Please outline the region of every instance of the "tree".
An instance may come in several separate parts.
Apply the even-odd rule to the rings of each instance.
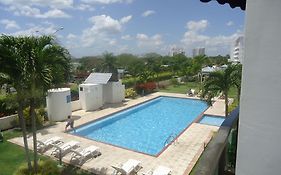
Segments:
[[[233,66],[234,68],[234,70],[232,74],[232,80],[237,90],[237,95],[238,105],[240,101],[241,88],[242,72],[242,64],[237,64]]]
[[[24,101],[28,101],[30,108],[30,113],[32,120],[33,145],[34,151],[34,172],[36,175],[37,169],[37,159],[36,118],[35,109],[38,105],[37,101],[46,94],[47,90],[50,88],[59,86],[62,82],[66,81],[68,77],[70,69],[70,58],[68,52],[63,48],[57,44],[52,36],[47,36],[33,37],[35,36],[24,37],[2,36],[3,40],[3,44],[1,46],[1,64],[6,63],[1,71],[12,78],[10,79],[17,92],[19,107],[18,113],[21,121]],[[23,132],[24,142],[25,142],[26,133]],[[23,129],[24,132],[25,124],[21,124]],[[8,45],[12,45],[12,48]]]
[[[112,75],[110,79],[110,81],[118,81],[118,77],[117,64],[117,60],[115,56],[111,53],[109,53],[105,52],[107,53],[103,54],[104,61],[102,65],[102,71],[105,72],[112,73]]]
[[[207,99],[207,103],[211,103],[212,98],[221,93],[224,95],[225,101],[225,116],[229,115],[228,114],[228,94],[231,86],[234,85],[234,80],[235,82],[234,76],[234,72],[236,69],[236,67],[232,65],[230,65],[224,70],[222,70],[210,73],[209,77],[206,80],[203,85],[202,97]]]
[[[57,44],[52,36],[44,36],[36,37],[30,36],[32,37],[24,37],[20,38],[22,42],[22,48],[25,48],[21,52],[21,58],[25,61],[26,65],[26,70],[24,71],[25,77],[24,75],[25,82],[28,92],[28,97],[30,108],[30,113],[32,121],[33,144],[34,152],[34,172],[37,173],[37,144],[36,133],[37,129],[36,124],[36,117],[35,108],[39,105],[36,105],[38,100],[39,99],[46,94],[47,90],[51,88],[56,87],[67,81],[70,70],[70,56],[66,49]]]
[[[27,88],[25,84],[24,79],[25,74],[24,74],[26,63],[21,59],[20,55],[20,51],[17,49],[21,46],[21,42],[19,38],[14,37],[10,36],[2,35],[0,38],[0,61],[1,69],[0,67],[1,77],[2,81],[10,84],[16,89],[17,93],[18,111],[17,111],[21,128],[22,130],[24,146],[25,150],[25,154],[28,166],[29,171],[30,173],[32,169],[31,162],[29,154],[27,138],[25,121],[23,115],[23,108],[25,101],[26,96]]]

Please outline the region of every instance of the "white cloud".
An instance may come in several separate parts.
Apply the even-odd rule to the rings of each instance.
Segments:
[[[69,40],[72,40],[77,39],[77,36],[74,34],[70,33],[65,37]]]
[[[20,30],[16,32],[12,33],[8,33],[6,34],[18,36],[21,35],[27,36],[34,35],[36,36],[41,35],[53,35],[57,37],[58,38],[62,38],[57,31],[59,27],[55,26],[53,23],[49,23],[50,22],[46,23],[42,23],[41,25],[30,25],[30,27],[29,28],[24,30]]]
[[[12,6],[17,6],[21,7],[22,6],[32,6],[45,7],[49,7],[58,9],[69,8],[73,6],[73,0],[0,0],[0,3],[5,5]]]
[[[233,21],[229,21],[225,24],[228,26],[233,26],[234,24],[234,22]]]
[[[80,0],[85,3],[101,4],[106,4],[121,3],[131,3],[134,1],[132,0]]]
[[[124,35],[120,37],[122,38],[120,39],[127,40],[131,40],[133,38],[129,35]]]
[[[207,28],[208,24],[209,24],[207,20],[202,20],[198,21],[191,21],[187,22],[186,27],[188,30],[196,32],[201,31],[203,31]]]
[[[118,34],[122,31],[123,25],[129,21],[132,17],[131,16],[127,16],[120,19],[121,20],[113,19],[112,17],[105,15],[101,15],[97,16],[94,16],[88,19],[93,24],[91,28],[88,28],[82,31],[81,42],[83,46],[88,47],[89,47],[95,43],[96,42],[100,42],[98,43],[105,42],[113,45],[117,42],[114,42],[111,38],[112,35]]]
[[[44,13],[42,13],[40,9],[31,7],[26,5],[22,5],[24,6],[11,6],[6,10],[11,11],[13,11],[15,15],[20,16],[25,16],[37,18],[68,18],[71,16],[67,14],[66,13],[59,9],[52,9]]]
[[[143,18],[144,17],[145,17],[155,14],[155,11],[151,10],[148,10],[142,13]]]
[[[86,4],[82,4],[84,3],[77,5],[76,8],[77,9],[82,11],[87,10],[91,11],[95,11],[95,9],[92,5]]]
[[[20,29],[20,26],[15,22],[17,21],[12,20],[4,19],[0,21],[1,24],[5,25],[5,29]]]
[[[132,15],[128,15],[130,16],[126,16],[120,19],[120,23],[124,24],[127,23],[132,19]]]
[[[162,37],[160,34],[157,34],[150,37],[145,34],[139,33],[141,34],[137,34],[136,38],[137,40],[137,44],[139,47],[148,48],[157,48],[161,45],[163,44]]]
[[[218,52],[224,53],[228,53],[230,48],[231,43],[239,36],[242,34],[239,30],[231,35],[225,36],[226,35],[212,36],[208,36],[201,33],[203,31],[207,28],[208,24],[209,23],[205,20],[200,20],[202,21],[192,21],[188,22],[186,27],[189,29],[185,32],[183,37],[181,40],[187,50],[191,51],[193,48],[202,47],[207,48],[205,49],[211,53],[208,54],[218,54]]]

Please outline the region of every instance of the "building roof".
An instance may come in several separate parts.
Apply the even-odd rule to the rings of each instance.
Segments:
[[[87,78],[85,81],[85,84],[107,84],[107,83],[111,77],[112,75],[112,73],[91,73]]]
[[[239,7],[243,10],[247,9],[246,8],[246,0],[216,0],[218,3],[223,5],[223,4],[227,3],[229,4],[231,8]],[[209,2],[213,0],[211,0],[199,0],[202,2]]]

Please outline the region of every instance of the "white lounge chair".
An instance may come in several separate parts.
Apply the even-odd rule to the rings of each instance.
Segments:
[[[99,150],[99,147],[93,146],[94,145],[90,146],[80,151],[72,150],[71,149],[72,155],[71,160],[74,159],[78,159],[79,161],[79,165],[86,157],[90,156],[94,157],[99,155],[101,154]]]
[[[122,163],[119,167],[115,166],[111,166],[115,169],[115,174],[121,173],[119,174],[123,175],[128,175],[134,172],[135,173],[136,173],[142,168],[140,164],[141,162],[137,160],[131,159],[128,160],[128,161],[123,164]]]
[[[57,144],[61,142],[62,142],[60,137],[56,136],[54,137],[52,137],[44,141],[37,140],[37,150],[41,150],[44,151],[45,149],[53,144]]]
[[[150,171],[146,173],[142,173],[145,175],[167,175],[171,174],[172,170],[170,168],[163,166],[159,166],[154,170]]]
[[[62,145],[54,145],[53,143],[53,147],[55,148],[51,154],[58,155],[56,154],[60,154],[60,156],[63,154],[65,154],[72,149],[77,146],[78,146],[79,142],[75,141],[70,141],[66,143],[65,143]]]

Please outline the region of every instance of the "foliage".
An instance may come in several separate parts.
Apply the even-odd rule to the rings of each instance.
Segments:
[[[236,73],[237,67],[233,65],[229,65],[225,70],[222,70],[210,73],[210,74],[206,81],[204,82],[203,87],[202,97],[205,98],[208,103],[211,104],[211,102],[212,98],[216,96],[220,93],[225,97],[225,116],[227,116],[228,112],[228,100],[230,88],[234,85],[236,81],[241,81],[237,75]]]
[[[158,73],[158,77],[153,77],[149,78],[149,80],[154,81],[158,80],[159,81],[167,80],[171,78],[173,74],[172,72],[163,72],[159,74]],[[125,84],[126,87],[132,87],[138,82],[142,82],[140,78],[141,77],[136,77],[138,78],[128,78],[122,79],[122,83]]]
[[[181,83],[179,83],[177,78],[172,78],[170,81],[170,82],[173,86],[177,86]]]
[[[102,68],[101,68],[102,70],[100,71],[108,73],[112,73],[112,75],[109,81],[118,81],[118,77],[117,64],[117,60],[115,56],[111,53],[104,53],[103,58],[104,58],[104,62],[102,64]]]
[[[6,116],[10,115],[15,114],[18,107],[18,105],[16,101],[16,94],[10,94],[6,95],[0,96],[0,118]]]
[[[35,115],[36,119],[36,122],[37,126],[43,126],[44,122],[47,117],[46,116],[46,112],[44,108],[37,108],[39,109],[35,109],[36,117]],[[32,125],[32,121],[30,113],[30,107],[28,107],[23,110],[24,118],[26,122],[26,126],[30,128]],[[19,120],[17,118],[16,123],[17,121],[17,125],[19,124]]]
[[[195,89],[196,92],[199,92],[200,88],[200,83],[194,82],[189,82],[187,83],[178,85],[178,86],[171,85],[169,86],[164,89],[160,89],[159,91],[161,92],[176,93],[186,94],[188,89]]]
[[[40,160],[38,164],[38,171],[37,175],[55,175],[60,174],[60,170],[55,162],[51,160]],[[26,165],[27,164],[22,164],[17,170],[14,174],[15,175],[30,175],[30,172],[29,174],[28,169]]]
[[[79,99],[79,88],[78,84],[72,83],[70,86],[71,96],[71,100],[74,101]]]
[[[128,98],[134,98],[138,95],[134,89],[133,88],[129,88],[125,90],[125,97]]]
[[[156,83],[154,82],[146,82],[148,83],[143,83],[139,84],[136,86],[137,92],[142,94],[144,92],[146,94],[151,92],[156,89]]]

